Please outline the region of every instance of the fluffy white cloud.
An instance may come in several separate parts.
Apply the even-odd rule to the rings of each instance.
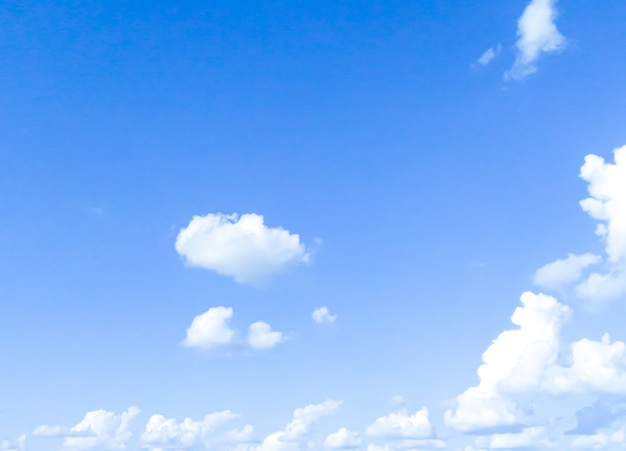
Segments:
[[[601,261],[601,257],[590,253],[586,253],[581,255],[569,254],[567,258],[557,260],[544,266],[537,270],[534,276],[534,283],[545,288],[556,289],[560,287],[576,281],[580,279],[584,269]]]
[[[187,330],[186,337],[183,342],[184,346],[206,349],[211,349],[232,344],[236,334],[235,330],[231,329],[228,323],[233,315],[233,309],[220,306],[211,308],[204,313],[195,317]]]
[[[248,343],[251,348],[256,349],[271,349],[285,339],[283,333],[277,331],[273,331],[270,325],[261,321],[253,323],[249,326]]]
[[[230,431],[221,437],[216,437],[215,432],[221,426],[238,418],[239,416],[228,410],[206,415],[202,420],[194,421],[190,418],[185,418],[181,423],[174,419],[168,419],[158,414],[151,416],[141,437],[142,447],[154,450],[174,449],[176,450],[191,449],[201,446],[209,449],[218,447],[218,444],[235,444],[249,441],[252,433],[252,427],[248,425],[241,430]]]
[[[289,265],[309,262],[309,256],[298,235],[281,228],[270,228],[265,225],[263,216],[255,214],[236,215],[208,214],[204,216],[194,216],[186,228],[182,229],[178,235],[175,244],[176,251],[185,258],[187,264],[211,270],[223,275],[232,277],[239,283],[249,284],[257,286],[265,284],[272,276],[281,272]]]
[[[457,398],[457,409],[445,411],[446,424],[455,429],[465,431],[498,426],[520,424],[526,419],[524,413],[513,399],[513,395],[523,393],[542,392],[554,394],[583,393],[601,393],[626,394],[626,345],[621,341],[612,342],[607,333],[600,342],[584,338],[563,349],[560,342],[560,329],[570,316],[571,310],[552,297],[528,292],[521,296],[522,307],[516,309],[510,321],[520,328],[502,332],[483,354],[483,363],[478,370],[479,384],[469,388]],[[569,365],[561,365],[560,354],[566,355]]]
[[[506,73],[506,77],[519,80],[537,71],[536,63],[540,56],[560,50],[566,45],[566,41],[557,28],[555,24],[557,0],[531,0],[518,21],[518,40],[516,44],[517,54],[513,67]]]
[[[137,407],[130,407],[127,411],[117,415],[112,412],[101,410],[87,412],[80,422],[68,430],[62,426],[52,426],[42,425],[35,428],[33,435],[46,436],[65,436],[62,449],[69,451],[104,449],[111,450],[126,450],[126,443],[131,438],[132,434],[129,428],[130,421],[141,412]]]
[[[390,413],[389,415],[377,418],[365,431],[368,436],[387,439],[418,439],[427,437],[432,434],[432,427],[430,422],[428,409],[424,407],[413,415],[409,415],[406,408],[396,413]]]
[[[583,449],[605,449],[612,445],[622,445],[622,448],[626,442],[626,429],[622,428],[614,432],[610,433],[604,432],[600,432],[590,435],[582,435],[577,437],[572,441],[571,446],[572,448]]]
[[[327,307],[326,306],[314,309],[312,316],[313,320],[318,324],[328,323],[332,323],[337,319],[336,315],[331,315]]]
[[[324,416],[333,414],[342,406],[342,401],[332,400],[327,400],[321,403],[309,405],[295,410],[291,422],[287,424],[284,430],[273,433],[267,436],[259,446],[251,447],[249,451],[284,451],[299,450],[310,431],[313,424]]]
[[[521,296],[522,307],[517,308],[511,318],[512,323],[520,328],[502,332],[487,349],[483,355],[483,363],[477,371],[480,381],[478,385],[470,388],[457,397],[457,409],[445,411],[445,421],[448,426],[464,431],[497,426],[517,424],[523,419],[523,414],[514,402],[502,394],[502,385],[507,384],[509,389],[523,389],[537,386],[545,366],[551,364],[557,356],[559,347],[558,334],[561,324],[569,318],[571,312],[569,308],[560,304],[553,297],[527,292]]]
[[[522,432],[518,433],[509,433],[495,434],[488,436],[478,437],[475,442],[475,446],[479,448],[492,449],[505,449],[528,448],[533,449],[554,447],[556,443],[549,439],[545,427],[530,427],[524,428]]]
[[[595,155],[586,156],[584,164],[581,168],[580,177],[588,183],[589,198],[585,199],[580,202],[582,209],[595,219],[601,221],[596,232],[606,240],[606,248],[608,271],[604,273],[593,273],[577,287],[577,293],[582,297],[594,300],[612,299],[626,294],[626,145],[614,151],[615,164],[606,163],[604,159]]]
[[[342,428],[337,431],[328,435],[324,442],[324,447],[331,449],[340,449],[355,448],[360,446],[362,442],[360,437],[359,437],[358,433],[350,431],[345,428]]]

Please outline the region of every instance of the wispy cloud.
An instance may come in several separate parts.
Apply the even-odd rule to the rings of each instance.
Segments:
[[[527,6],[518,21],[518,39],[516,44],[517,54],[514,65],[505,75],[506,79],[520,80],[537,71],[537,61],[544,54],[552,53],[563,49],[566,45],[566,39],[557,29],[555,21],[557,15],[556,6],[557,0],[532,0]]]

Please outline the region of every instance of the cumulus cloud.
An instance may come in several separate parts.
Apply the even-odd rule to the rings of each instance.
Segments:
[[[516,44],[517,53],[514,65],[506,74],[506,78],[519,80],[537,71],[536,63],[542,55],[555,52],[564,48],[566,44],[566,40],[556,27],[555,20],[557,15],[556,6],[557,0],[531,0],[518,21],[518,40]]]
[[[479,448],[490,449],[515,449],[519,448],[532,449],[549,448],[555,446],[555,442],[549,439],[546,428],[542,427],[531,427],[523,429],[520,433],[510,433],[494,434],[490,436],[486,436],[478,437],[475,442],[475,446]]]
[[[608,270],[603,273],[595,272],[577,286],[577,292],[581,297],[593,300],[604,300],[616,298],[626,294],[626,145],[614,151],[615,164],[608,163],[602,158],[596,155],[589,155],[585,157],[585,162],[580,171],[580,177],[588,183],[588,190],[590,197],[585,199],[580,202],[582,209],[595,219],[600,221],[596,233],[605,239]]]
[[[342,449],[355,448],[360,446],[362,442],[360,437],[359,437],[358,433],[350,431],[346,428],[342,428],[337,431],[328,435],[324,442],[324,447],[331,449]]]
[[[327,307],[315,308],[312,314],[312,318],[317,324],[332,323],[337,319],[336,315],[331,315]]]
[[[172,418],[168,419],[162,415],[158,414],[152,415],[148,421],[141,437],[142,446],[154,451],[167,449],[178,450],[194,449],[200,447],[211,449],[222,446],[249,442],[252,434],[252,428],[249,424],[240,430],[235,429],[219,436],[215,434],[220,427],[238,418],[239,416],[228,410],[207,414],[203,419],[195,421],[190,418],[185,418],[181,423]]]
[[[581,279],[583,269],[601,262],[601,257],[590,253],[586,253],[581,255],[569,254],[567,258],[557,260],[544,266],[537,270],[534,276],[534,283],[545,288],[552,289],[556,289]]]
[[[430,422],[428,409],[424,407],[413,415],[408,414],[407,410],[404,409],[396,413],[390,413],[389,415],[377,418],[365,431],[368,436],[377,438],[390,439],[419,439],[427,437],[432,434],[432,427]]]
[[[194,216],[186,228],[182,229],[176,239],[175,248],[189,265],[203,268],[214,271],[221,275],[232,277],[239,283],[257,286],[263,285],[273,276],[281,272],[291,265],[308,262],[310,257],[298,234],[293,234],[282,228],[272,228],[265,225],[263,216],[255,214],[245,214],[240,217],[236,214],[226,215],[217,213],[200,216]]]
[[[128,410],[118,415],[113,412],[99,410],[87,412],[82,420],[77,424],[69,429],[60,425],[54,426],[41,425],[35,428],[33,435],[44,436],[65,436],[61,450],[73,451],[105,449],[114,450],[126,450],[126,443],[131,438],[132,434],[129,428],[131,420],[139,414],[140,410],[136,407],[129,407]]]
[[[248,343],[251,348],[256,349],[270,349],[286,339],[282,333],[277,331],[273,331],[270,325],[259,320],[258,322],[252,323],[249,327]]]
[[[611,342],[610,336],[606,333],[599,342],[585,338],[574,342],[565,347],[561,345],[560,336],[561,327],[570,318],[571,309],[550,296],[525,292],[521,298],[522,307],[516,309],[510,320],[520,328],[502,332],[483,354],[483,364],[478,368],[479,384],[469,388],[457,397],[457,407],[446,411],[444,416],[447,426],[463,431],[521,424],[526,420],[525,412],[513,399],[515,394],[539,392],[554,394],[593,393],[626,394],[626,345],[620,341]],[[565,366],[560,360],[568,361]]]
[[[342,406],[342,401],[332,400],[327,400],[321,403],[309,405],[305,407],[296,409],[293,414],[293,418],[286,426],[284,430],[275,432],[267,436],[260,445],[250,448],[250,451],[284,451],[299,450],[306,439],[314,423],[324,416],[333,414]]]
[[[233,309],[220,306],[211,308],[204,313],[195,317],[187,331],[183,344],[188,347],[207,349],[211,349],[232,344],[236,335],[236,331],[232,329],[228,323],[233,315]]]

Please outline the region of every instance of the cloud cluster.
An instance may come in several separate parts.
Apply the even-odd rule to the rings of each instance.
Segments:
[[[483,354],[483,363],[478,370],[479,384],[469,388],[457,397],[457,408],[445,411],[445,422],[450,427],[463,431],[522,424],[527,420],[526,410],[515,401],[515,396],[524,393],[543,392],[553,394],[605,393],[626,394],[626,345],[621,341],[612,342],[608,334],[603,335],[601,342],[585,338],[572,343],[569,347],[563,347],[560,342],[560,329],[569,317],[572,309],[560,304],[554,297],[526,292],[521,297],[522,307],[517,308],[510,320],[519,328],[502,332]],[[567,364],[562,364],[561,354],[566,354]]]
[[[240,429],[233,429],[223,434],[216,434],[220,427],[240,417],[228,410],[206,415],[202,420],[195,421],[190,418],[185,418],[181,423],[172,418],[168,419],[162,415],[158,414],[152,415],[148,421],[141,437],[142,447],[155,451],[170,449],[175,450],[182,450],[202,448],[207,449],[217,449],[228,448],[243,443],[251,441],[253,430],[252,426],[247,425]]]
[[[25,449],[26,435],[22,434],[14,441],[16,442],[11,442],[7,440],[0,442],[0,451],[20,451]]]
[[[175,249],[185,260],[188,265],[204,268],[235,279],[238,283],[260,286],[266,284],[271,277],[283,271],[290,265],[309,262],[310,256],[297,234],[293,234],[282,228],[272,228],[265,225],[263,216],[255,214],[243,214],[240,218],[237,214],[227,215],[218,213],[201,216],[194,216],[188,225],[179,232],[175,244]]]
[[[82,420],[77,424],[70,428],[58,425],[54,426],[42,425],[35,428],[33,432],[33,436],[64,437],[62,448],[63,451],[98,450],[98,449],[119,450],[125,450],[127,442],[131,437],[130,423],[141,411],[136,407],[129,407],[127,411],[120,414],[104,410],[98,410],[87,412]]]
[[[210,308],[205,312],[195,317],[187,330],[183,345],[187,347],[209,350],[219,348],[229,347],[237,344],[238,332],[231,327],[229,323],[233,315],[233,309],[230,307],[219,306]],[[261,321],[250,324],[248,331],[247,345],[253,349],[271,349],[281,342],[285,340],[285,336],[282,332],[274,331],[269,324]]]
[[[518,21],[518,39],[516,45],[517,55],[513,67],[505,74],[506,78],[519,80],[537,71],[536,63],[542,55],[552,53],[563,49],[566,44],[566,40],[556,27],[555,21],[557,13],[556,8],[557,0],[532,0],[527,6]]]

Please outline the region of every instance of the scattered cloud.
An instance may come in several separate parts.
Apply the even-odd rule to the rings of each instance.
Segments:
[[[326,438],[324,442],[324,447],[331,449],[344,449],[355,448],[360,446],[362,442],[360,437],[359,437],[358,433],[350,431],[345,428],[340,428],[337,432],[329,434]]]
[[[557,15],[556,6],[557,0],[531,0],[518,21],[518,40],[516,44],[517,53],[515,62],[512,68],[505,74],[505,78],[519,80],[537,71],[537,61],[544,54],[552,53],[563,49],[566,44],[566,40],[556,27],[555,20]]]
[[[155,451],[167,449],[184,450],[200,447],[207,449],[214,449],[220,446],[244,443],[250,441],[252,433],[252,426],[247,425],[241,430],[236,429],[221,435],[216,435],[216,431],[222,426],[240,417],[228,410],[206,415],[202,420],[195,421],[190,418],[185,418],[181,423],[174,419],[167,419],[162,415],[156,414],[151,416],[147,423],[141,438],[142,447]]]
[[[273,331],[270,325],[259,320],[258,322],[252,323],[249,327],[248,343],[251,348],[256,349],[270,349],[285,340],[284,334],[277,331]]]
[[[199,267],[214,271],[221,275],[232,277],[239,283],[262,287],[271,277],[283,271],[290,265],[309,262],[310,256],[297,234],[293,234],[282,228],[270,228],[265,225],[263,216],[255,214],[245,214],[240,217],[236,214],[226,215],[219,213],[193,217],[188,226],[180,231],[175,242],[175,249],[185,260],[188,265]]]
[[[313,320],[318,324],[322,324],[327,323],[327,324],[335,322],[337,315],[331,315],[327,307],[321,307],[313,310],[312,316]]]
[[[432,427],[430,422],[428,409],[424,407],[413,415],[408,415],[406,408],[396,413],[390,413],[389,415],[377,418],[365,431],[368,436],[377,438],[388,439],[419,439],[429,437],[432,433]]]
[[[232,329],[228,323],[233,315],[233,309],[220,306],[211,308],[204,313],[195,317],[187,330],[186,337],[183,342],[184,346],[205,349],[212,349],[232,344],[236,335],[236,331]]]
[[[314,423],[324,416],[335,414],[342,405],[342,401],[332,400],[327,400],[321,403],[309,405],[295,410],[291,422],[287,424],[284,430],[275,432],[267,436],[260,445],[251,448],[250,451],[288,451],[301,449],[303,443],[307,438]]]
[[[531,449],[550,448],[556,445],[554,441],[548,438],[547,430],[543,427],[530,427],[524,429],[518,433],[509,433],[495,434],[488,436],[482,436],[477,438],[474,445],[479,448],[490,449],[515,449],[520,448]]]
[[[496,46],[492,47],[487,50],[472,64],[472,68],[484,67],[490,64],[500,53],[502,49],[501,43]]]
[[[77,424],[69,429],[62,426],[52,426],[42,425],[35,428],[33,435],[40,436],[51,436],[64,437],[62,448],[63,451],[97,450],[101,449],[116,450],[125,450],[127,442],[132,436],[129,426],[132,419],[136,417],[141,411],[136,407],[129,407],[127,411],[117,415],[113,412],[99,410],[87,412],[82,420]]]
[[[5,451],[20,451],[25,449],[26,435],[22,434],[14,441],[16,442],[11,442],[7,440],[0,442],[0,450]]]

